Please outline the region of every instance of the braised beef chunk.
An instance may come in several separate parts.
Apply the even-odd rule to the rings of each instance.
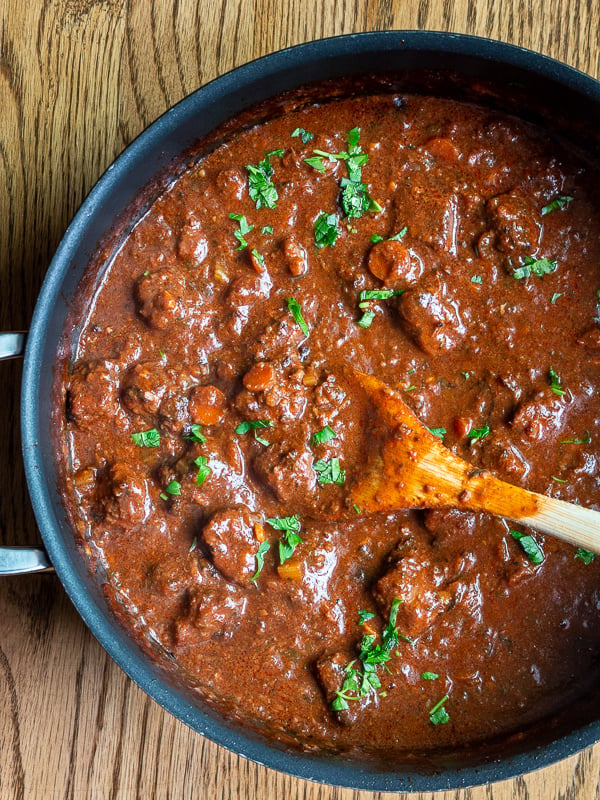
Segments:
[[[255,534],[255,527],[261,518],[244,507],[235,507],[225,509],[212,515],[202,531],[202,538],[208,547],[214,564],[226,579],[243,583],[248,581],[256,571],[256,555],[259,544]]]
[[[435,621],[439,614],[448,609],[452,602],[452,594],[447,585],[447,575],[445,569],[432,563],[425,553],[412,552],[402,547],[399,555],[393,557],[389,568],[373,587],[373,595],[381,610],[383,616],[387,618],[394,598],[400,599],[397,615],[397,625],[400,633],[415,639],[426,631]]]
[[[386,761],[451,752],[543,724],[600,677],[599,558],[537,533],[499,516],[442,508],[366,513],[352,492],[378,463],[382,439],[406,435],[368,402],[353,370],[370,374],[395,390],[443,445],[481,471],[562,500],[599,508],[600,468],[600,182],[597,169],[546,132],[489,108],[436,97],[395,94],[389,81],[365,96],[356,81],[294,91],[216,132],[209,149],[190,152],[171,182],[153,188],[154,204],[114,233],[120,249],[95,256],[66,324],[56,376],[56,446],[61,488],[78,542],[134,637],[170,652],[168,667],[204,702],[256,732],[317,752]],[[483,104],[498,102],[476,87]],[[405,456],[418,458],[410,439]]]

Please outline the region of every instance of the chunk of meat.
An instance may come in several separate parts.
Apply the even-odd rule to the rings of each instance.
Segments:
[[[296,350],[306,337],[300,327],[295,321],[290,313],[286,313],[266,326],[248,346],[248,354],[256,359],[265,361],[270,360],[281,359],[287,354]]]
[[[511,429],[520,433],[527,439],[531,441],[540,441],[549,435],[554,434],[561,430],[564,425],[564,419],[568,406],[567,402],[549,388],[538,392],[518,406],[511,421]]]
[[[368,263],[368,270],[378,279],[395,288],[403,288],[417,282],[424,272],[424,263],[417,253],[407,248],[401,241],[393,240],[387,240],[375,244],[369,252]]]
[[[432,559],[424,557],[424,554],[413,554],[408,552],[391,563],[389,570],[377,582],[373,588],[372,593],[381,610],[382,615],[387,619],[393,599],[400,598],[401,602],[398,608],[397,626],[400,633],[414,638],[419,636],[431,626],[439,615],[450,607],[453,598],[450,590],[445,587],[446,577],[444,570],[438,566],[432,564]]]
[[[246,609],[247,599],[238,587],[227,583],[210,562],[198,555],[198,568],[194,583],[190,588],[186,607],[181,617],[174,622],[174,640],[177,645],[185,647],[207,642],[215,638],[230,638],[243,617]]]
[[[424,511],[424,523],[427,530],[434,535],[436,542],[441,543],[447,540],[459,540],[464,541],[464,536],[473,534],[476,518],[474,513],[462,511],[457,509],[429,509]]]
[[[247,583],[256,571],[256,555],[259,544],[255,534],[255,525],[260,523],[260,517],[250,512],[248,508],[239,506],[228,508],[213,514],[203,529],[202,536],[210,551],[213,562],[217,569],[229,580],[243,584]]]
[[[120,462],[112,465],[108,470],[107,493],[102,502],[107,522],[119,523],[125,526],[129,526],[146,522],[150,517],[153,507],[149,492],[149,482],[144,468]]]
[[[490,468],[499,476],[509,481],[516,483],[522,482],[530,472],[531,466],[516,444],[503,432],[495,432],[486,440],[483,455],[485,466]]]
[[[122,383],[121,395],[123,403],[128,410],[137,415],[155,415],[158,411],[169,384],[167,373],[164,366],[161,362],[146,362],[137,364],[126,373]]]
[[[523,255],[532,255],[539,247],[541,232],[541,224],[537,222],[538,211],[536,206],[531,199],[517,191],[513,191],[491,198],[486,205],[486,209],[492,228],[495,233],[495,246],[502,252]]]
[[[332,710],[332,703],[336,698],[337,692],[341,690],[347,675],[346,668],[356,657],[344,652],[338,652],[333,654],[326,654],[320,657],[315,665],[315,669],[319,683],[323,691],[327,707],[331,714],[343,725],[351,725],[357,721],[365,707],[373,700],[377,701],[377,695],[359,697],[348,701],[348,708],[338,711]]]
[[[78,364],[73,371],[68,384],[67,397],[67,415],[81,430],[92,430],[97,428],[101,418],[114,419],[119,411],[119,371],[114,363],[107,361],[98,361]]]
[[[180,258],[198,264],[202,263],[206,258],[208,251],[208,240],[203,232],[200,221],[194,217],[190,217],[188,221],[183,227],[179,236],[177,247],[177,251]]]
[[[232,199],[241,200],[243,196],[246,185],[246,178],[239,169],[233,168],[218,171],[216,178],[216,184],[221,194],[228,199]]]
[[[423,351],[430,355],[453,349],[462,341],[467,331],[463,321],[458,302],[450,297],[443,281],[438,281],[437,287],[433,284],[426,288],[409,289],[400,297],[399,306],[400,319],[406,332]]]
[[[276,445],[272,445],[267,448],[254,459],[253,465],[256,472],[261,481],[270,488],[278,499],[285,503],[296,503],[304,505],[315,490],[316,484],[316,476],[313,466],[314,457],[311,451],[306,448],[283,449]]]
[[[143,275],[136,283],[134,289],[134,295],[137,311],[150,327],[160,330],[166,329],[175,322],[184,317],[185,312],[183,298],[186,292],[185,279],[180,271],[169,269],[162,269]]]

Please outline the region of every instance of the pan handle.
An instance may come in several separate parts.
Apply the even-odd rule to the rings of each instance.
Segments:
[[[45,551],[39,548],[17,547],[8,547],[0,546],[0,576],[53,571],[53,568]],[[22,332],[0,332],[0,360],[10,359],[23,355],[27,334]]]

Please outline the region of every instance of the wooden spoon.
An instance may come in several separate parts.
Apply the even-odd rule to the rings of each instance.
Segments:
[[[512,520],[600,554],[600,512],[531,492],[498,479],[485,470],[477,469],[452,453],[423,425],[402,400],[400,394],[372,376],[352,370],[353,375],[366,392],[369,400],[376,410],[374,437],[381,445],[375,449],[364,475],[351,491],[350,499],[364,514],[406,508],[455,507],[462,510],[486,511]]]

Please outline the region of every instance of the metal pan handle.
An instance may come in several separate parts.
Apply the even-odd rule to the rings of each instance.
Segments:
[[[17,547],[8,547],[0,546],[0,576],[52,571],[53,567],[45,551],[39,548]],[[24,352],[27,333],[22,332],[0,332],[0,360],[4,360],[22,356]]]

